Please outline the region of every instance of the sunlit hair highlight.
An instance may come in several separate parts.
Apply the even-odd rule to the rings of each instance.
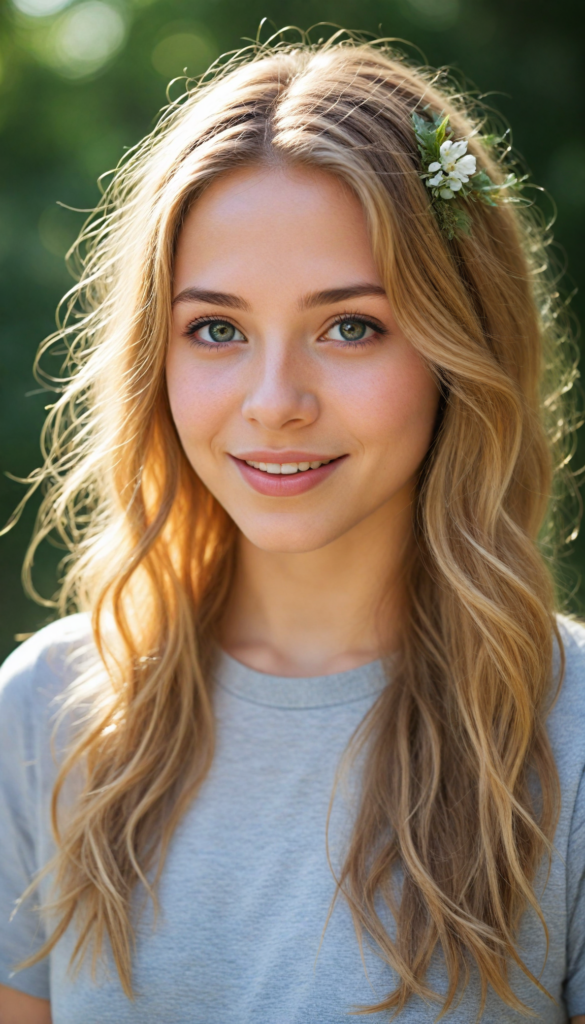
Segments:
[[[107,934],[124,990],[131,995],[133,933],[130,896],[139,882],[157,899],[146,872],[160,872],[174,827],[200,788],[214,756],[212,660],[233,573],[236,531],[231,520],[194,474],[181,448],[169,410],[164,374],[176,239],[189,207],[212,181],[238,167],[268,161],[319,167],[346,181],[364,206],[374,251],[399,326],[430,366],[444,395],[440,424],[420,477],[407,573],[410,604],[394,676],[354,739],[365,758],[361,803],[337,890],[348,900],[359,935],[369,934],[398,976],[398,986],[373,1010],[401,1010],[412,994],[432,997],[426,977],[434,950],[442,948],[449,975],[446,1009],[476,966],[484,998],[489,984],[510,1007],[525,1010],[508,981],[509,962],[523,964],[515,946],[519,918],[528,905],[543,919],[532,887],[537,869],[551,846],[558,807],[558,778],[545,727],[553,684],[554,591],[542,544],[556,469],[565,458],[570,415],[561,410],[575,372],[554,311],[541,225],[534,213],[521,207],[469,205],[473,233],[449,244],[440,233],[423,183],[411,121],[412,111],[449,112],[455,138],[470,137],[469,149],[495,182],[503,177],[497,154],[480,140],[480,115],[437,74],[413,67],[388,46],[338,36],[324,45],[272,43],[237,54],[168,108],[155,131],[122,161],[79,242],[80,279],[66,300],[62,326],[41,352],[58,342],[67,346],[67,378],[42,434],[46,463],[31,482],[47,489],[25,571],[29,573],[37,544],[53,532],[70,548],[58,607],[89,611],[103,665],[90,686],[72,688],[67,709],[84,700],[85,714],[61,768],[52,803],[57,837],[55,931],[35,959],[45,956],[72,921],[79,930],[75,956],[98,955]],[[85,768],[83,793],[67,812],[58,805],[64,781],[79,763]],[[396,919],[396,937],[389,936],[379,915],[381,896]]]

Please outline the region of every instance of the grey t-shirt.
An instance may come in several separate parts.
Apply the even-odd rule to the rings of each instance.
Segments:
[[[77,975],[67,970],[75,936],[71,928],[44,962],[15,974],[12,966],[37,947],[43,935],[38,913],[26,903],[8,923],[15,901],[50,854],[49,801],[55,770],[49,742],[59,695],[78,668],[74,652],[91,650],[89,627],[84,616],[73,616],[44,629],[10,656],[0,675],[0,982],[50,1001],[55,1024],[342,1024],[354,1007],[379,1000],[394,987],[397,978],[366,943],[363,962],[347,905],[340,899],[323,933],[334,887],[324,844],[326,818],[336,767],[353,732],[386,682],[379,662],[332,676],[308,679],[275,678],[253,671],[224,655],[217,671],[216,706],[218,732],[216,757],[202,791],[176,830],[160,884],[160,915],[155,923],[149,902],[138,918],[134,969],[135,1001],[125,997],[112,964],[100,967],[94,979],[87,963]],[[544,934],[533,913],[524,914],[518,943],[525,962],[554,998],[549,1000],[514,967],[510,973],[517,995],[534,1010],[537,1020],[557,1024],[585,1009],[585,629],[563,621],[568,666],[561,694],[549,718],[549,730],[561,779],[562,807],[552,868],[546,887],[544,870],[537,886],[551,941],[546,964]],[[331,826],[331,857],[339,864],[357,790],[350,781],[341,787]],[[459,1004],[444,1017],[446,1024],[471,1024],[479,1006],[475,975]],[[398,1019],[406,1024],[433,1022],[440,1007],[413,998]],[[527,1020],[505,1006],[490,991],[482,1021],[497,1024]],[[428,980],[442,993],[447,980],[438,954]],[[388,1020],[387,1013],[367,1019]]]

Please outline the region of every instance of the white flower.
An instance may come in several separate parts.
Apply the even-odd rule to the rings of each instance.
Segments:
[[[445,179],[441,171],[434,177],[428,180],[427,181],[427,187],[439,187]],[[429,166],[429,171],[436,170],[436,163]]]
[[[461,189],[463,183],[460,177],[452,174],[446,179],[446,186],[455,192]]]
[[[455,193],[461,189],[463,183],[467,183],[472,175],[476,173],[476,158],[472,155],[467,153],[467,140],[462,140],[455,142],[447,140],[440,146],[440,160],[431,162],[427,170],[435,175],[427,181],[427,187],[439,189],[439,195],[444,199],[453,198]]]
[[[476,158],[472,155],[467,153],[467,140],[461,140],[455,143],[450,140],[446,140],[440,147],[440,164],[445,175],[451,178],[458,178],[463,182],[467,182],[470,176],[476,173]],[[430,171],[436,165],[432,164],[429,168]]]

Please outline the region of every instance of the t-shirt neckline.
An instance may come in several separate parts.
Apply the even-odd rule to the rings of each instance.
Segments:
[[[344,704],[377,696],[389,681],[394,660],[392,656],[374,661],[352,669],[330,675],[298,678],[269,675],[248,667],[221,650],[218,656],[215,675],[219,685],[233,695],[251,702],[276,707],[293,709],[314,708]]]

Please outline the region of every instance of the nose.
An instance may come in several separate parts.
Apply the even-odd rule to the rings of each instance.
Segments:
[[[301,356],[292,354],[279,345],[267,346],[254,367],[253,378],[242,406],[242,414],[249,422],[253,422],[270,431],[307,426],[315,421],[319,413],[319,405],[316,393],[311,386],[311,368]]]

